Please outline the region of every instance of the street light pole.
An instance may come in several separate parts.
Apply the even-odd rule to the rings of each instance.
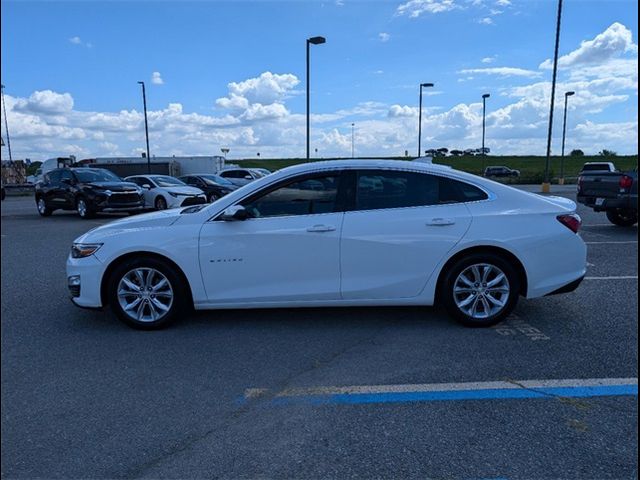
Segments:
[[[354,158],[354,128],[355,124],[353,123],[351,124],[352,130],[352,158]]]
[[[5,128],[7,140],[7,145],[9,157],[10,164],[12,165],[12,155],[10,143],[10,138],[9,133],[7,116],[6,111],[6,105],[4,95],[5,84],[2,84],[0,89],[2,96],[3,112],[5,124]]]
[[[148,174],[151,174],[151,165],[150,161],[149,142],[148,123],[147,114],[146,93],[145,84],[142,80],[137,82],[142,86],[143,101],[144,113],[145,126],[146,146],[147,166]]]
[[[566,91],[565,94],[563,125],[562,147],[561,152],[561,163],[559,183],[560,185],[564,185],[564,164],[565,148],[566,132],[567,110],[567,103],[568,97],[573,95],[576,93],[573,91]]]
[[[485,158],[486,154],[485,149],[485,128],[486,106],[486,99],[490,97],[490,93],[482,94],[483,106],[482,129],[482,170],[484,173],[485,163]]]
[[[562,6],[563,0],[558,0],[557,20],[556,29],[552,82],[548,131],[544,180],[542,186],[542,192],[545,193],[550,191],[550,161],[551,149],[552,131],[556,84],[560,34]]]
[[[306,43],[306,159],[309,160],[310,156],[310,44],[317,45],[327,42],[325,38],[321,36],[307,38]]]
[[[421,157],[421,133],[422,113],[422,91],[423,87],[432,87],[435,85],[432,83],[421,83],[420,85],[419,100],[419,119],[418,142],[418,157]]]

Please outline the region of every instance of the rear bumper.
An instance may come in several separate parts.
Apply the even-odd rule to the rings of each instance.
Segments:
[[[638,201],[637,194],[629,194],[610,198],[605,198],[601,205],[596,204],[598,198],[604,198],[600,197],[583,195],[577,195],[577,202],[593,209],[597,212],[620,208],[625,209],[633,208],[637,210],[637,203]]]
[[[546,296],[568,293],[575,291],[584,279],[584,275],[579,278],[545,295]]]

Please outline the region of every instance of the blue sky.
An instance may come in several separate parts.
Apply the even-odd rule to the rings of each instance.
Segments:
[[[356,150],[359,155],[398,155],[416,150],[418,83],[435,82],[424,99],[424,147],[478,148],[482,93],[492,93],[487,105],[487,145],[497,154],[544,154],[551,70],[543,63],[552,56],[557,2],[546,0],[440,0],[368,1],[282,2],[263,1],[137,2],[48,2],[2,1],[2,71],[14,157],[38,159],[65,154],[87,157],[138,154],[144,146],[139,80],[146,81],[150,116],[152,154],[218,154],[221,147],[230,147],[231,157],[302,156],[304,152],[305,37],[323,34],[328,43],[312,48],[312,78],[313,145],[321,156],[350,155],[352,122],[356,124]],[[564,1],[559,100],[566,89],[577,89],[570,103],[568,147],[593,152],[606,148],[637,154],[637,1]]]

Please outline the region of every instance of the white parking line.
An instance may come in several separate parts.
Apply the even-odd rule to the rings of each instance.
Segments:
[[[637,241],[594,241],[590,242],[586,242],[584,243],[588,245],[605,244],[636,244],[639,242]]]
[[[587,276],[583,278],[585,279],[583,280],[638,280],[638,276],[604,276],[600,277],[592,276]]]

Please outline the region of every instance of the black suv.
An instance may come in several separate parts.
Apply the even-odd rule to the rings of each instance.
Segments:
[[[55,209],[76,210],[81,218],[89,218],[98,212],[136,212],[144,209],[144,198],[142,190],[136,185],[129,182],[125,182],[108,170],[96,168],[59,168],[50,171],[45,174],[42,181],[37,183],[35,187],[35,198],[38,211],[41,216],[49,216]]]
[[[239,188],[239,187],[227,179],[217,175],[211,174],[190,174],[178,178],[189,186],[196,187],[204,191],[209,202],[212,202]]]
[[[503,166],[490,166],[485,168],[484,175],[486,177],[520,177],[520,171]]]

